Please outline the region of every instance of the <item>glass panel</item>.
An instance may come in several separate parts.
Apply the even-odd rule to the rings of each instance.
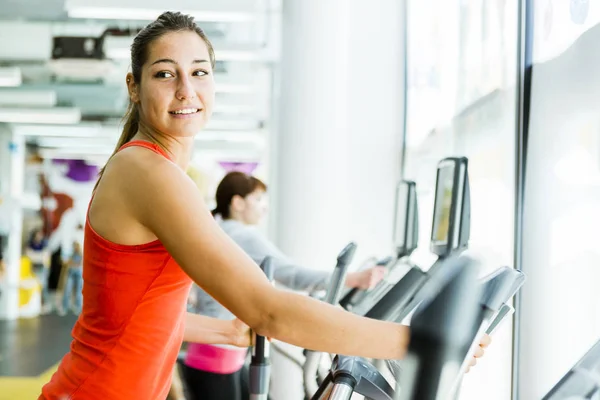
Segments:
[[[503,265],[512,265],[513,258],[515,134],[517,57],[518,51],[518,0],[408,0],[408,35],[407,62],[408,84],[405,178],[416,181],[419,200],[420,222],[420,245],[413,258],[420,266],[428,267],[434,258],[429,252],[429,243],[431,236],[437,162],[450,156],[465,156],[469,158],[472,213],[470,251],[483,257],[486,269],[481,273],[487,273]],[[496,332],[493,347],[482,362],[465,379],[460,399],[481,399],[483,392],[488,400],[505,400],[510,398],[511,378],[511,353],[512,337],[510,324],[506,323]]]
[[[520,366],[520,398],[541,398],[600,337],[600,300],[598,293],[600,278],[598,231],[600,224],[600,74],[600,3],[585,0],[569,1],[536,1],[534,9],[534,37],[530,119],[526,171],[523,241],[523,267],[530,277],[523,293]]]

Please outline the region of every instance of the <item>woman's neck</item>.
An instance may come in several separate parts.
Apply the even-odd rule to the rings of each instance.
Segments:
[[[145,126],[141,122],[138,131],[131,140],[140,140],[149,142],[157,145],[163,149],[177,165],[185,171],[190,163],[194,142],[194,137],[175,137],[163,134]]]

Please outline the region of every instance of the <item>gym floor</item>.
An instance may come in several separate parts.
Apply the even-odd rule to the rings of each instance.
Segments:
[[[11,321],[0,321],[0,400],[16,400],[37,399],[43,385],[48,382],[55,370],[58,363],[67,352],[71,342],[71,331],[77,317],[71,314],[61,317],[55,314],[29,319],[22,319]]]

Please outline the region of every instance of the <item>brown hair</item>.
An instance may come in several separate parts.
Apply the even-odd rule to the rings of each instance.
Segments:
[[[220,214],[223,219],[230,219],[230,207],[233,197],[237,195],[243,198],[257,190],[262,190],[266,192],[267,188],[266,184],[259,179],[238,171],[234,171],[227,174],[218,185],[215,196],[216,200],[216,207],[212,212],[213,215]]]
[[[191,31],[197,33],[206,44],[209,54],[212,67],[215,68],[215,56],[213,46],[204,32],[195,22],[193,17],[177,12],[169,12],[163,13],[154,21],[141,30],[135,37],[131,46],[131,68],[134,82],[139,85],[141,81],[142,69],[143,65],[147,62],[149,51],[149,46],[156,40],[164,35],[172,32]],[[139,111],[137,105],[130,101],[127,110],[123,119],[125,121],[122,133],[118,141],[115,149],[111,157],[125,144],[129,142],[137,132],[139,127]],[[102,168],[99,173],[98,180],[96,183],[96,188],[103,173],[105,168]]]

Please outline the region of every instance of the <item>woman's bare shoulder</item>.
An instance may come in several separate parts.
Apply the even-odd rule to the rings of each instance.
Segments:
[[[164,195],[167,189],[162,187],[163,182],[172,178],[164,178],[165,174],[178,174],[178,168],[164,157],[142,148],[131,147],[123,150],[113,156],[106,165],[103,175],[98,185],[91,204],[88,218],[91,225],[98,234],[110,241],[120,244],[130,245],[146,243],[156,239],[155,234],[149,230],[141,219],[140,210],[147,202],[150,197]]]

